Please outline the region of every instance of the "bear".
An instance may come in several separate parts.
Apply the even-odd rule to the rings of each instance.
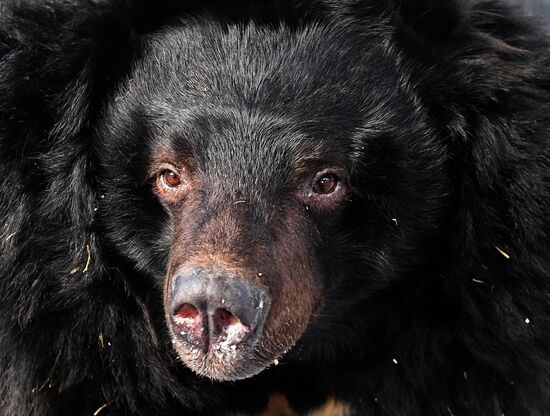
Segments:
[[[161,0],[3,0],[0,7],[0,403],[1,415],[417,415],[542,416],[550,412],[550,45],[542,27],[503,2],[484,0],[373,0],[181,1]]]

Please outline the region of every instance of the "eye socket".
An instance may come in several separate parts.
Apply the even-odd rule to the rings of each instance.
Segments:
[[[160,177],[162,182],[165,187],[171,188],[175,188],[179,187],[182,183],[182,179],[180,175],[177,173],[171,170],[168,169],[162,172]]]
[[[348,197],[353,190],[349,183],[349,177],[345,169],[338,166],[333,166],[318,171],[309,182],[304,183],[304,191],[301,195],[302,200],[305,204],[306,208],[318,213],[329,213],[341,207],[345,202],[349,200]]]
[[[166,155],[160,152],[157,159],[152,160],[147,181],[151,187],[151,191],[159,198],[162,203],[170,205],[177,204],[187,198],[196,188],[196,182],[194,161],[191,157],[175,156],[170,154]]]
[[[156,175],[156,182],[154,189],[157,194],[163,201],[171,203],[176,203],[189,194],[193,188],[193,182],[186,168],[183,167],[178,169],[170,165],[158,169]]]
[[[327,195],[333,193],[336,189],[339,182],[339,178],[336,174],[332,173],[325,173],[317,179],[313,185],[313,191],[317,194]]]

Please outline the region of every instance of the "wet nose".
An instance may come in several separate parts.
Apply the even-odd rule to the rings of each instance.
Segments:
[[[206,352],[213,348],[220,350],[235,350],[239,345],[247,340],[252,340],[263,323],[269,306],[269,298],[266,291],[257,285],[237,275],[221,273],[215,273],[199,268],[183,269],[172,279],[171,292],[171,325],[176,336],[191,347],[198,348]]]

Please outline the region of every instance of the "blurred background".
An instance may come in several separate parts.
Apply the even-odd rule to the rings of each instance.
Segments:
[[[521,7],[530,14],[537,16],[545,16],[547,19],[550,18],[550,0],[509,0],[511,3],[516,4]]]

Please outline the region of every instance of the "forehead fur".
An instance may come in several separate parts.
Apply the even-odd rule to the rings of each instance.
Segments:
[[[142,121],[158,131],[151,136],[160,138],[160,145],[178,149],[191,145],[203,166],[217,164],[220,173],[229,168],[259,177],[270,171],[282,172],[296,166],[305,156],[329,162],[341,162],[363,146],[362,140],[370,129],[377,132],[392,124],[392,120],[414,113],[413,100],[395,66],[369,38],[368,34],[351,33],[345,26],[312,24],[297,28],[248,25],[230,25],[194,20],[185,22],[145,38],[141,56],[115,100],[116,109],[112,114],[128,118],[137,112]],[[257,172],[249,171],[257,160],[263,161]],[[223,166],[230,158],[231,166]],[[235,161],[242,161],[241,166],[235,165]]]
[[[400,79],[395,68],[384,56],[380,48],[364,34],[354,34],[344,27],[324,25],[307,25],[299,29],[294,28],[248,25],[228,25],[195,21],[184,22],[162,33],[154,34],[145,39],[142,59],[136,64],[126,91],[138,95],[141,101],[158,107],[185,108],[195,105],[215,107],[233,107],[243,111],[254,109],[272,114],[292,115],[305,121],[314,117],[317,123],[343,126],[359,122],[363,115],[384,101],[400,95]]]

